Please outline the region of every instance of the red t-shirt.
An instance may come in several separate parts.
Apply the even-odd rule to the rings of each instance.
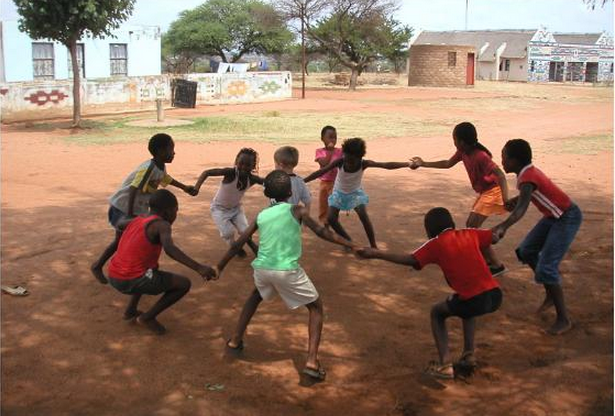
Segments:
[[[468,174],[473,189],[479,194],[491,189],[498,185],[497,176],[493,172],[497,166],[489,154],[482,150],[476,148],[471,154],[466,154],[458,150],[452,157],[453,162],[457,162],[462,161]]]
[[[436,264],[440,266],[449,285],[459,296],[462,300],[466,300],[494,288],[499,287],[497,281],[493,278],[481,252],[481,248],[487,248],[492,243],[492,234],[491,230],[473,229],[463,229],[459,230],[447,229],[434,238],[429,240],[412,253],[419,264],[417,268],[419,270],[429,264]]]
[[[532,194],[532,203],[547,217],[559,218],[571,205],[573,201],[541,171],[530,163],[520,171],[517,177],[517,188],[519,189],[523,183],[531,183],[536,187]]]
[[[144,217],[137,217],[129,223],[127,227],[122,234],[117,251],[110,260],[108,272],[110,277],[120,280],[131,280],[143,276],[148,269],[154,269],[158,268],[158,261],[162,248],[161,244],[154,244],[149,241],[146,234],[146,228],[148,224],[161,218],[155,215]]]

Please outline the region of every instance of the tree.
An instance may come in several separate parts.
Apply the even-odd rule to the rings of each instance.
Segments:
[[[351,69],[350,90],[356,89],[357,79],[368,65],[379,57],[386,57],[392,60],[399,60],[401,55],[405,56],[407,44],[413,29],[401,24],[392,17],[397,8],[397,2],[393,0],[335,0],[331,1],[315,0],[283,0],[282,3],[287,11],[303,6],[305,11],[302,16],[309,37],[315,41],[324,49],[339,60],[340,64]]]
[[[163,37],[163,48],[176,56],[181,56],[185,59],[192,59],[196,56],[210,55],[219,56],[223,62],[237,62],[245,53],[256,53],[260,54],[277,53],[284,51],[292,40],[292,33],[286,28],[282,16],[270,5],[260,0],[210,0],[194,9],[182,12],[179,19],[172,23],[169,30]]]
[[[598,4],[600,4],[604,9],[604,7],[609,0],[587,0],[583,0],[583,1],[587,6],[593,10],[595,9]],[[610,0],[610,1],[614,1],[612,0]]]
[[[20,15],[19,24],[20,30],[29,34],[32,39],[50,39],[61,43],[69,49],[72,63],[73,83],[73,127],[79,127],[81,118],[80,81],[80,73],[77,52],[77,43],[83,36],[102,37],[111,35],[111,31],[116,28],[131,15],[135,0],[82,0],[60,1],[36,0],[14,0],[15,4]]]

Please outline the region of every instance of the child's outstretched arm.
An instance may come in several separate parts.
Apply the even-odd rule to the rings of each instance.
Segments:
[[[355,251],[360,257],[368,259],[379,259],[387,261],[393,263],[403,265],[410,266],[414,268],[419,268],[419,264],[414,255],[410,254],[394,253],[368,247],[356,249]]]
[[[206,265],[198,263],[185,253],[173,243],[172,236],[171,225],[166,221],[157,221],[150,225],[150,227],[155,227],[152,231],[158,234],[162,247],[167,255],[176,261],[197,272],[206,280],[215,279],[217,274],[214,269]]]
[[[456,165],[460,161],[454,157],[454,156],[447,160],[443,160],[431,162],[425,161],[421,157],[416,156],[411,159],[411,168],[416,169],[420,167],[424,167],[444,169],[448,169]]]
[[[532,194],[535,189],[535,185],[528,183],[523,183],[520,188],[520,193],[514,209],[508,218],[493,228],[492,231],[494,235],[494,242],[498,241],[503,238],[508,228],[520,220],[526,212],[531,200]]]
[[[263,185],[264,183],[264,178],[254,174],[250,174],[250,182],[256,184]]]
[[[198,193],[203,183],[208,177],[213,176],[226,176],[234,173],[234,168],[212,168],[214,169],[209,169],[202,172],[194,186],[194,192]]]
[[[364,160],[364,168],[380,168],[390,170],[398,169],[403,168],[409,168],[412,166],[412,162],[379,162],[368,160]]]
[[[173,178],[169,185],[174,186],[193,196],[196,196],[195,187],[191,185],[185,185],[182,183],[174,179]]]
[[[316,171],[304,178],[304,182],[307,183],[321,176],[332,169],[341,167],[343,162],[343,158],[334,161],[329,164],[323,168],[320,169]]]
[[[340,237],[329,229],[321,225],[310,216],[306,207],[300,206],[293,206],[293,214],[299,221],[310,229],[319,237],[330,242],[353,249],[357,247],[352,242]]]
[[[232,245],[230,249],[227,251],[223,257],[218,263],[216,268],[219,276],[228,263],[250,239],[255,232],[258,228],[256,220],[249,225],[249,226],[239,237]]]

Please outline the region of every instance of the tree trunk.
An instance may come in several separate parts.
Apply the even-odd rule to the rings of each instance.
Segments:
[[[73,79],[73,121],[72,128],[79,128],[81,119],[81,111],[80,88],[80,68],[78,60],[77,51],[77,39],[71,39],[69,47],[71,58],[72,63]]]
[[[357,67],[353,66],[351,69],[352,72],[351,72],[349,88],[351,90],[356,90],[358,75],[359,77],[359,70]]]

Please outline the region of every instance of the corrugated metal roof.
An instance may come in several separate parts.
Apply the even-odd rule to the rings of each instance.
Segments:
[[[537,30],[484,30],[482,31],[447,31],[443,32],[429,31],[422,31],[414,43],[415,44],[433,44],[470,45],[474,46],[479,54],[478,61],[495,61],[495,51],[505,42],[506,46],[501,55],[502,58],[525,58],[527,55],[527,46]],[[480,49],[488,43],[487,48],[480,55]]]
[[[576,44],[591,45],[595,45],[602,33],[553,33],[554,38],[558,43],[567,44]]]

